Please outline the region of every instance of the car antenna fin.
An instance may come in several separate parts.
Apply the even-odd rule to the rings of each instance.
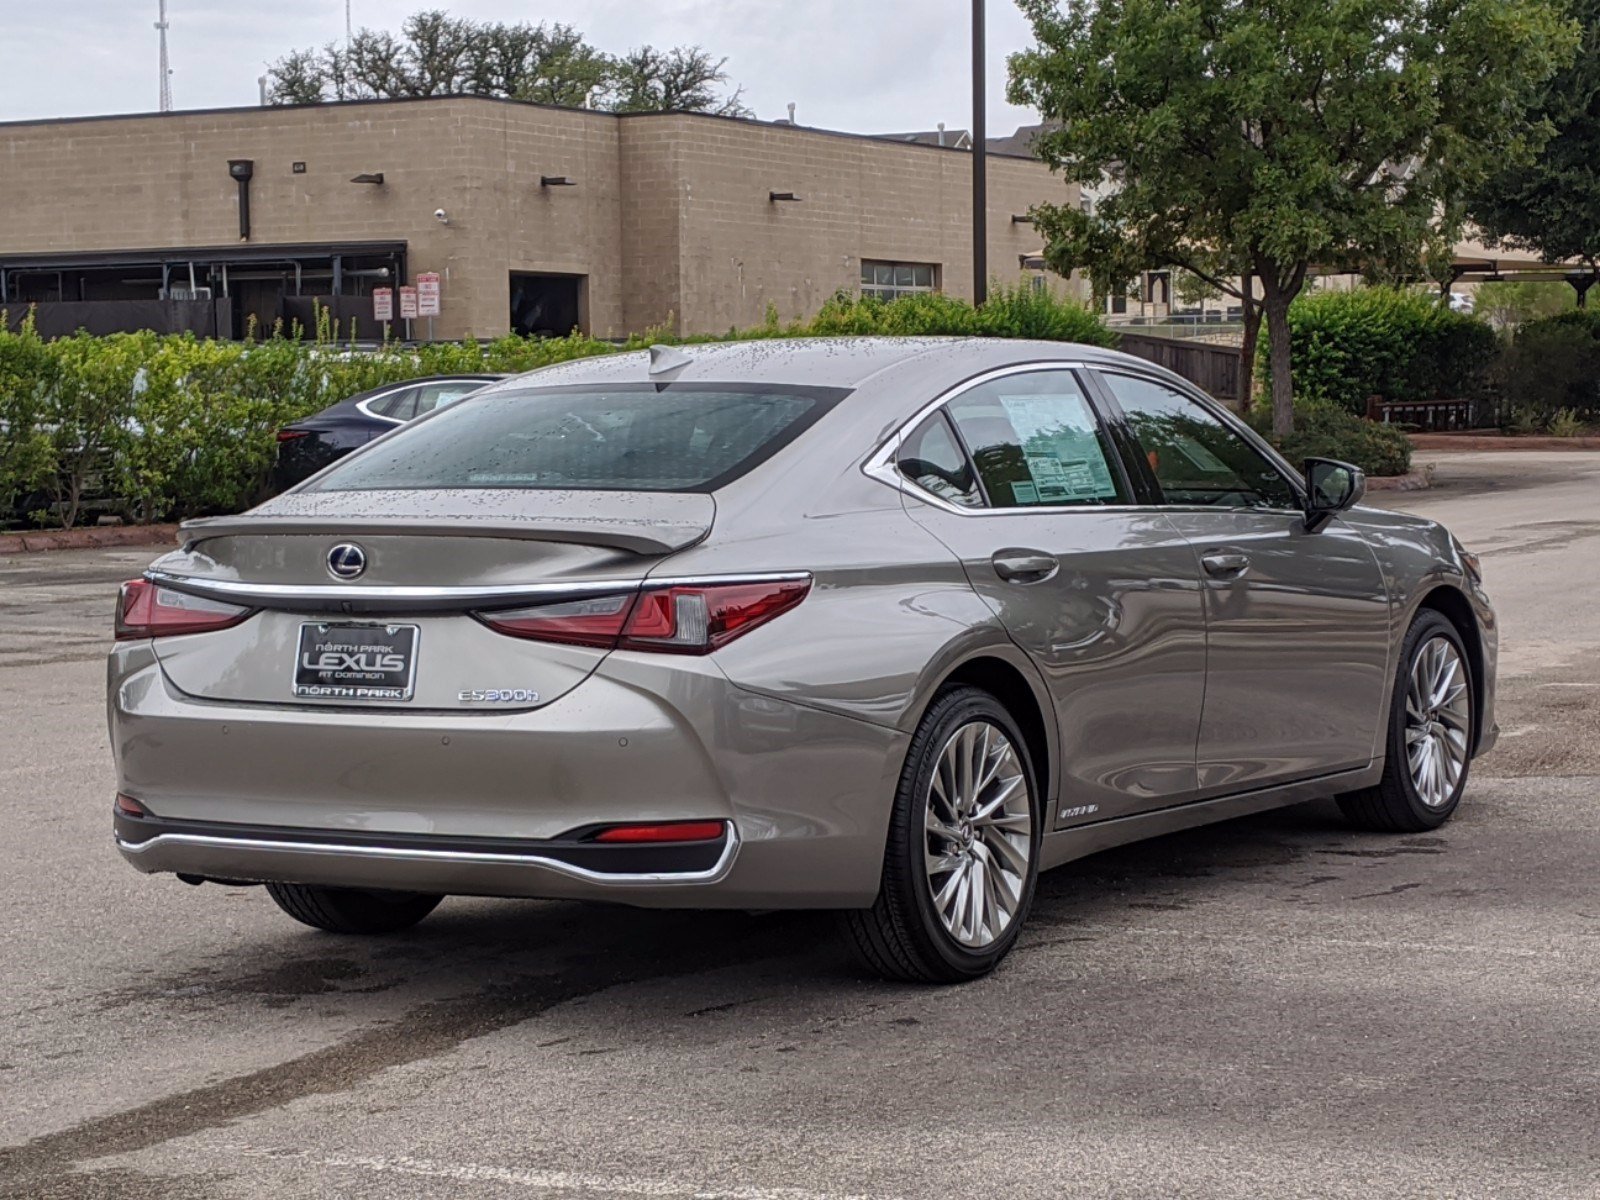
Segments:
[[[693,359],[677,348],[661,344],[656,344],[649,347],[649,374],[654,375],[666,373],[690,365]]]

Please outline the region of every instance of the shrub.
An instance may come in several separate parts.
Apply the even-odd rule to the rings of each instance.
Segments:
[[[1301,402],[1296,405],[1294,432],[1281,440],[1273,437],[1270,407],[1258,407],[1250,419],[1256,430],[1274,443],[1290,462],[1297,464],[1310,457],[1332,458],[1352,463],[1373,476],[1403,475],[1409,470],[1412,450],[1410,441],[1400,428],[1359,417],[1336,405],[1314,402]]]
[[[46,343],[37,336],[30,316],[16,333],[11,331],[5,321],[0,318],[0,514],[11,511],[19,498],[45,486],[53,469],[54,459],[53,446],[47,430],[41,427],[44,394],[49,390],[53,366]]]
[[[1600,420],[1600,310],[1575,310],[1524,325],[1505,348],[1495,370],[1495,387],[1513,426],[1548,426],[1564,410],[1578,423]]]
[[[1370,396],[1401,402],[1421,402],[1444,399],[1479,399],[1486,394],[1499,347],[1493,329],[1484,321],[1452,311],[1431,296],[1395,288],[1364,288],[1346,292],[1319,291],[1299,297],[1289,310],[1296,396],[1310,402],[1335,404],[1354,414],[1364,414]],[[1270,378],[1269,350],[1264,339],[1258,368],[1263,379]]]
[[[983,308],[975,309],[969,302],[935,293],[908,295],[889,301],[841,293],[829,300],[812,320],[778,330],[774,321],[761,333],[780,332],[788,336],[982,336],[1078,342],[1111,347],[1117,339],[1094,312],[1076,302],[1020,285],[995,288]],[[736,331],[729,336],[736,339],[749,335]]]

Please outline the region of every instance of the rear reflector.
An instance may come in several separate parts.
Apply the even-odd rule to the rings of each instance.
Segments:
[[[724,821],[710,821],[678,822],[612,826],[602,830],[592,838],[596,842],[616,844],[620,843],[641,844],[682,843],[715,840],[723,837],[726,829]]]
[[[122,585],[115,617],[115,638],[121,640],[189,634],[223,629],[237,624],[250,616],[253,610],[242,606],[190,595],[162,587],[140,578]]]
[[[276,439],[278,443],[289,442],[311,436],[312,431],[292,428],[279,429],[276,435]]]
[[[480,620],[500,633],[525,639],[602,648],[698,655],[708,654],[798,605],[810,591],[811,580],[800,579],[673,585],[513,610],[477,614]]]
[[[115,800],[115,807],[120,813],[132,817],[144,817],[149,815],[139,802],[130,796],[118,793]]]

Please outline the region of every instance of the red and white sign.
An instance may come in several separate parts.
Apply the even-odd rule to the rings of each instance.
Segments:
[[[399,288],[400,304],[400,314],[403,319],[414,319],[419,315],[418,308],[418,293],[417,288],[410,286],[403,286]]]
[[[394,315],[393,290],[389,288],[378,288],[373,291],[374,318],[380,322],[388,322],[393,320]]]
[[[418,315],[424,317],[440,316],[442,295],[440,274],[432,272],[420,272],[416,277],[416,289],[418,301]]]

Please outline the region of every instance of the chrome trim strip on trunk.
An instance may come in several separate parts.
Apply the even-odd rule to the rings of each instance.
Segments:
[[[366,846],[358,844],[285,842],[261,839],[192,834],[162,833],[136,844],[115,836],[116,847],[125,855],[139,856],[153,848],[172,846],[278,854],[304,854],[450,865],[525,866],[552,871],[584,882],[622,887],[713,884],[724,878],[730,870],[740,842],[735,825],[730,821],[725,849],[711,868],[701,872],[623,873],[596,872],[544,856]]]
[[[380,604],[395,608],[438,608],[590,595],[638,588],[644,583],[641,577],[602,579],[578,583],[566,582],[472,586],[267,584],[232,580],[210,580],[153,570],[146,570],[145,579],[162,586],[197,595],[270,607],[325,603]]]
[[[805,581],[812,577],[807,572],[750,573],[695,577],[683,576],[607,578],[591,580],[481,586],[365,585],[331,585],[271,584],[196,578],[150,569],[143,574],[150,582],[185,593],[256,607],[294,610],[323,609],[335,612],[376,611],[414,612],[436,610],[447,611],[486,606],[512,607],[542,600],[596,596],[650,587]]]

